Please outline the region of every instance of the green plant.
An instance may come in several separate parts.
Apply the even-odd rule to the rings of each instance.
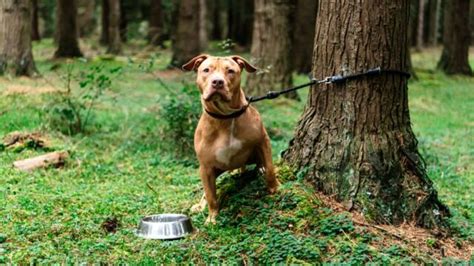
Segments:
[[[63,78],[65,85],[65,89],[52,94],[50,100],[45,104],[41,113],[45,116],[44,120],[48,128],[54,129],[68,135],[72,135],[86,131],[86,130],[92,119],[95,108],[106,90],[108,90],[112,84],[112,79],[120,73],[122,69],[121,67],[106,68],[102,65],[95,65],[90,67],[85,71],[75,74],[73,64],[68,64]]]
[[[193,154],[192,150],[193,144],[193,135],[202,109],[199,99],[199,93],[195,86],[188,83],[182,83],[182,85],[178,91],[169,90],[172,94],[160,100],[160,118],[165,122],[164,126],[161,130],[162,135],[165,137],[166,141],[169,145],[165,145],[165,148],[170,149],[181,155],[189,155]]]

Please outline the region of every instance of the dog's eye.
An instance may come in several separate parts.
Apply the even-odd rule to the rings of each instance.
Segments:
[[[203,72],[208,73],[209,72],[209,68],[205,68],[204,70],[203,68]]]
[[[228,69],[228,73],[230,74],[234,74],[235,72],[236,71],[232,69]]]

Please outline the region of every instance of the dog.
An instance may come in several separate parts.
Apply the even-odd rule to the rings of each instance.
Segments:
[[[264,173],[267,188],[270,193],[275,193],[280,184],[276,177],[272,159],[270,140],[264,127],[259,113],[254,107],[250,106],[241,87],[241,75],[244,70],[250,73],[254,73],[257,69],[246,60],[239,56],[217,57],[203,54],[193,58],[181,67],[185,71],[195,71],[197,75],[196,82],[201,94],[201,100],[203,111],[195,131],[194,140],[194,146],[199,164],[199,173],[204,190],[204,194],[200,202],[192,207],[191,211],[198,212],[203,210],[207,201],[209,212],[206,223],[215,223],[219,208],[216,196],[216,178],[224,172],[236,169],[245,170],[245,165],[254,164]]]

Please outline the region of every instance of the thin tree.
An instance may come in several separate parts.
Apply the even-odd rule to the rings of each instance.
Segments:
[[[56,11],[56,35],[58,48],[53,56],[57,58],[64,57],[81,57],[82,53],[79,48],[78,39],[78,29],[76,20],[77,16],[77,5],[76,0],[57,0],[56,2],[57,6]]]
[[[442,55],[438,64],[438,68],[445,72],[447,74],[453,74],[472,75],[472,70],[469,64],[468,58],[469,54],[470,35],[469,26],[469,12],[470,0],[458,0],[454,1],[445,1],[444,20],[443,43],[444,45]]]
[[[292,1],[288,0],[255,0],[255,13],[252,44],[251,51],[251,56],[255,64],[261,68],[256,75],[249,76],[246,87],[248,92],[253,95],[260,95],[272,90],[277,90],[289,87],[292,83],[292,78],[291,53],[292,49],[291,26],[291,17]],[[288,96],[291,98],[298,98],[297,94],[295,93]]]
[[[38,4],[38,0],[32,0],[32,23],[31,34],[31,38],[33,41],[37,41],[41,39],[39,31],[39,15]]]
[[[163,12],[162,1],[160,0],[150,0],[149,26],[148,37],[150,44],[159,46],[163,46],[164,39],[163,30]]]
[[[78,0],[78,5],[77,20],[79,35],[80,37],[84,37],[89,35],[94,31],[95,23],[95,13],[96,1],[94,0]]]
[[[171,66],[179,67],[185,63],[191,58],[201,52],[199,37],[199,1],[193,0],[180,0],[176,2],[178,6],[177,25],[176,29],[173,35],[173,39],[172,49],[173,53],[171,62]]]
[[[428,14],[426,35],[426,43],[429,45],[433,46],[437,44],[437,39],[438,25],[437,20],[439,19],[438,14],[437,7],[438,9],[438,0],[428,0],[428,10],[427,14]]]
[[[377,76],[366,77],[339,84],[323,84],[310,90],[308,102],[297,127],[295,135],[284,155],[285,159],[305,175],[306,180],[312,182],[316,188],[344,203],[347,208],[357,211],[373,222],[396,224],[407,222],[430,228],[445,226],[442,218],[449,214],[447,208],[440,203],[432,183],[427,176],[424,163],[417,149],[418,143],[411,127],[408,105],[407,80],[405,76],[385,73]],[[396,1],[390,0],[374,1],[370,0],[330,1],[320,0],[319,4],[313,60],[313,76],[320,78],[340,74],[358,73],[373,67],[406,71],[407,22],[409,11],[409,0]]]
[[[22,76],[20,75],[33,76],[36,72],[36,68],[33,59],[31,41],[31,24],[32,6],[30,0],[0,0],[0,75],[5,75]]]
[[[109,42],[109,19],[110,13],[109,0],[102,0],[101,9],[101,28],[100,43],[103,45],[107,45]]]
[[[424,32],[424,27],[425,7],[425,0],[417,0],[419,1],[418,16],[417,35],[416,43],[417,45],[417,50],[419,51],[423,48],[424,44],[424,38],[423,40]]]
[[[120,33],[120,0],[108,0],[109,13],[108,20],[108,47],[107,52],[111,54],[117,54],[121,53],[121,49],[122,41]]]
[[[317,1],[313,0],[297,0],[294,14],[293,48],[293,69],[300,73],[309,73],[311,70],[313,47],[314,41],[315,27],[312,26],[316,20],[317,8]]]

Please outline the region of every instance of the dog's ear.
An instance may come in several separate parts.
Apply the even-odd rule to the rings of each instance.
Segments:
[[[251,64],[245,59],[239,56],[238,56],[235,55],[230,57],[236,62],[238,63],[241,68],[241,69],[245,69],[247,72],[252,73],[257,71],[257,68],[255,67]]]
[[[209,57],[210,56],[206,54],[202,54],[200,55],[195,57],[182,66],[182,69],[185,71],[192,71],[192,70],[196,71],[199,66],[203,61]]]

